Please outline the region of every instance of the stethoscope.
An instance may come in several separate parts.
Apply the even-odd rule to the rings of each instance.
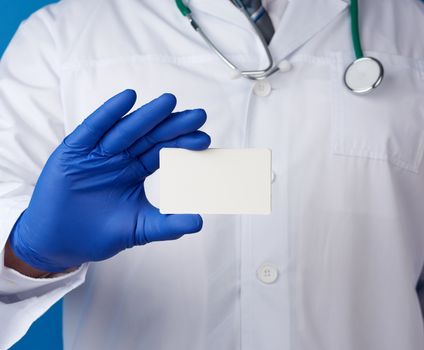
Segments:
[[[374,57],[364,56],[361,43],[359,29],[359,21],[358,0],[351,0],[350,12],[351,20],[351,33],[353,46],[356,58],[346,69],[344,75],[344,83],[349,90],[355,93],[361,94],[370,92],[379,86],[383,80],[384,70],[382,63]],[[184,4],[183,0],[176,0],[176,5],[183,16],[187,18],[194,29],[223,62],[234,72],[234,77],[242,77],[253,80],[260,80],[266,78],[280,70],[279,66],[274,64],[273,58],[264,37],[244,5],[240,0],[230,0],[244,15],[254,30],[260,40],[267,58],[267,64],[266,68],[259,70],[244,70],[240,69],[218,49],[218,47],[213,43],[194,19],[190,8]]]

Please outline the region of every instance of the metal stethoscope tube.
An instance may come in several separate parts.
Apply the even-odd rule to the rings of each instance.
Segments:
[[[186,16],[189,21],[191,25],[199,34],[208,45],[225,64],[239,75],[249,79],[256,80],[263,79],[278,71],[278,67],[274,67],[274,62],[270,51],[266,42],[262,34],[257,26],[250,16],[246,9],[244,7],[240,8],[240,9],[251,25],[255,32],[259,38],[264,49],[267,59],[267,64],[266,68],[259,70],[241,70],[224,55],[218,48],[209,38],[198,24],[189,12]]]

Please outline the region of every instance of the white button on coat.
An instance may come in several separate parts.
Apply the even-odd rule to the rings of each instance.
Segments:
[[[270,284],[274,283],[277,279],[279,274],[278,268],[271,264],[267,263],[260,266],[257,271],[257,278],[262,282],[266,284]]]
[[[265,79],[255,82],[254,88],[254,92],[257,96],[264,97],[268,96],[271,92],[272,88],[270,82],[266,79]]]

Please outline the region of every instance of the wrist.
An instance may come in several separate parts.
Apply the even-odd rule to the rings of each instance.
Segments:
[[[4,262],[5,266],[14,270],[26,276],[34,278],[46,278],[51,277],[52,273],[45,271],[39,270],[31,266],[22,260],[15,254],[8,239],[5,247]]]

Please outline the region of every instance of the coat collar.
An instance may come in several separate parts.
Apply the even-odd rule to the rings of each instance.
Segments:
[[[332,21],[347,8],[347,3],[342,0],[291,0],[278,26],[270,45],[271,50],[275,54],[277,59],[283,59],[308,41]]]
[[[270,44],[270,48],[276,59],[282,59],[310,40],[313,36],[321,30],[338,16],[348,5],[346,0],[290,0],[287,8],[280,22],[276,27],[276,32]],[[245,20],[236,7],[228,0],[190,0],[189,5],[197,10],[219,18],[231,25],[243,27],[249,30],[249,25]]]

